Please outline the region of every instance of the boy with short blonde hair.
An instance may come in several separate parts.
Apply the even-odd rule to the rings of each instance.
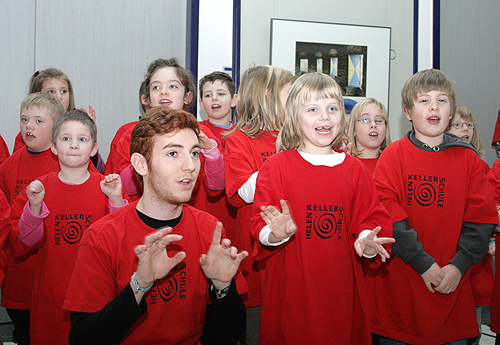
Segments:
[[[52,134],[52,152],[58,156],[60,168],[58,172],[53,171],[34,180],[16,199],[12,208],[12,231],[16,238],[14,254],[23,257],[37,247],[39,256],[34,275],[31,306],[30,338],[32,344],[63,343],[67,342],[70,327],[69,316],[62,308],[63,303],[77,254],[77,250],[82,236],[88,227],[100,218],[127,203],[123,199],[121,182],[118,174],[111,174],[105,177],[93,169],[89,171],[90,159],[97,151],[97,129],[95,123],[87,114],[80,110],[71,110],[62,115],[54,124]]]
[[[451,79],[439,70],[430,69],[418,72],[406,82],[401,92],[403,111],[414,128],[403,138],[388,146],[381,155],[374,176],[380,199],[393,218],[393,236],[396,240],[392,247],[393,257],[376,277],[368,277],[368,285],[371,299],[372,331],[382,336],[380,344],[442,344],[454,341],[465,344],[468,338],[477,336],[478,328],[469,276],[469,266],[479,262],[487,251],[489,238],[498,220],[498,216],[479,155],[464,141],[445,132],[455,109],[455,92]]]
[[[46,93],[34,93],[27,96],[22,102],[20,112],[20,122],[21,136],[27,148],[16,151],[0,165],[0,188],[5,193],[8,202],[11,206],[18,194],[36,178],[50,172],[60,170],[57,156],[50,151],[51,143],[52,127],[57,118],[65,112],[62,103],[51,95]],[[6,264],[7,268],[5,278],[2,285],[2,298],[1,305],[5,307],[14,324],[14,338],[20,344],[29,344],[29,319],[31,295],[34,268],[37,262],[37,258],[35,254],[20,258],[14,258],[11,245],[15,242],[15,238],[9,238],[3,248],[7,258]]]

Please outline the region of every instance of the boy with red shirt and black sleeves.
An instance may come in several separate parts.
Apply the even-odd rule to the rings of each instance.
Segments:
[[[63,308],[71,311],[72,327],[69,338],[71,344],[142,344],[151,343],[174,344],[196,344],[200,342],[228,344],[235,343],[242,336],[245,326],[245,307],[236,287],[245,293],[244,281],[234,280],[241,260],[248,256],[247,252],[237,253],[237,249],[223,236],[222,225],[212,215],[185,204],[189,201],[200,170],[199,124],[192,115],[184,111],[160,106],[151,110],[141,119],[132,132],[130,146],[131,162],[144,189],[142,197],[137,201],[97,221],[84,234]]]
[[[471,285],[469,277],[471,265],[478,263],[486,253],[490,236],[498,220],[492,194],[478,154],[468,143],[445,132],[455,109],[455,91],[450,78],[440,71],[432,69],[418,72],[407,81],[402,89],[403,111],[414,127],[404,138],[388,146],[379,159],[374,178],[380,199],[393,218],[393,236],[396,240],[392,247],[393,257],[376,277],[368,277],[368,291],[373,293],[371,299],[372,332],[381,335],[380,344],[442,344],[452,342],[456,344],[467,344],[467,338],[476,336],[478,330]]]

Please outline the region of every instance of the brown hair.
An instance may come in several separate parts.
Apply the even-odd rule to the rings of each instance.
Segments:
[[[174,69],[177,76],[180,79],[181,83],[185,88],[185,95],[189,92],[191,92],[193,96],[190,103],[183,105],[183,110],[189,111],[195,102],[196,100],[196,91],[195,84],[192,77],[191,73],[181,66],[175,58],[165,59],[159,58],[151,63],[148,67],[145,77],[144,81],[146,88],[144,94],[146,98],[150,98],[150,85],[151,79],[154,73],[158,70],[165,67],[171,67]]]
[[[193,130],[197,136],[200,134],[200,127],[196,118],[191,114],[182,110],[175,110],[166,106],[158,106],[149,110],[141,119],[132,131],[129,149],[130,156],[135,153],[138,153],[145,157],[147,163],[151,164],[152,152],[156,136],[171,133],[171,132],[188,128]],[[139,179],[142,184],[142,176],[137,175]]]
[[[64,123],[70,121],[74,121],[79,122],[89,127],[91,138],[94,145],[97,141],[97,127],[95,123],[88,115],[88,114],[79,109],[75,109],[66,112],[58,118],[55,122],[53,126],[52,133],[52,143],[56,143],[59,130],[60,126]]]
[[[420,95],[432,91],[440,91],[445,93],[449,98],[451,111],[455,110],[456,99],[456,95],[452,79],[447,76],[446,74],[439,70],[435,69],[428,69],[417,72],[406,81],[401,91],[402,105],[403,109],[408,111],[412,110],[415,102]]]
[[[29,91],[30,93],[41,92],[44,82],[51,79],[58,79],[66,82],[68,85],[69,100],[68,109],[63,110],[66,111],[75,109],[75,105],[73,89],[72,84],[67,75],[58,69],[54,68],[48,68],[42,70],[36,71],[31,78],[30,82]]]

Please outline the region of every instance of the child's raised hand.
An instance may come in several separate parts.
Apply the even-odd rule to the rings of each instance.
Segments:
[[[110,174],[106,176],[100,183],[101,190],[108,198],[113,205],[118,206],[123,206],[122,187],[121,179],[119,174]]]
[[[462,275],[459,269],[455,265],[449,264],[442,268],[443,274],[444,272],[444,277],[439,285],[435,287],[435,291],[439,292],[443,294],[449,294],[455,291],[460,282]]]
[[[209,151],[215,147],[214,143],[202,132],[200,131],[199,137],[200,147],[206,151]]]
[[[34,215],[39,216],[44,198],[45,194],[45,189],[43,184],[39,180],[35,180],[30,183],[26,190],[26,194],[29,202],[30,209]]]
[[[95,110],[90,104],[89,107],[89,109],[88,113],[86,109],[82,107],[81,110],[87,114],[95,123],[96,119]]]
[[[271,234],[269,237],[269,243],[278,242],[291,236],[295,234],[297,228],[295,223],[293,219],[288,206],[285,200],[279,200],[282,208],[282,212],[273,206],[261,206],[261,212],[260,214],[262,218],[271,229]]]
[[[430,292],[434,293],[435,291],[433,287],[434,286],[436,287],[440,285],[443,280],[445,276],[445,273],[444,273],[442,268],[436,263],[434,263],[430,268],[421,275],[422,279],[423,279],[425,284]]]
[[[389,243],[394,243],[396,239],[388,237],[374,238],[382,228],[378,226],[370,232],[367,236],[356,241],[354,246],[357,253],[360,257],[364,254],[369,255],[380,255],[383,262],[390,258],[390,256],[382,244]]]

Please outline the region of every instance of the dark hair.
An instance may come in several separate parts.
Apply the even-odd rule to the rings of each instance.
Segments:
[[[150,98],[150,86],[151,78],[156,71],[161,68],[168,67],[174,68],[176,74],[185,88],[185,95],[190,91],[193,95],[192,99],[190,103],[183,106],[183,110],[189,111],[193,105],[196,99],[195,95],[196,93],[195,83],[194,82],[191,73],[179,64],[176,58],[165,59],[159,58],[151,63],[148,68],[146,73],[144,81],[146,88],[144,94],[146,98]]]
[[[203,89],[203,87],[205,83],[209,82],[213,83],[218,80],[222,82],[222,83],[226,85],[231,95],[231,97],[233,97],[235,93],[235,84],[232,78],[226,73],[218,71],[215,71],[205,76],[200,80],[199,85],[199,92],[200,98],[202,97]]]
[[[64,81],[68,84],[69,102],[68,109],[64,109],[64,111],[75,109],[75,105],[74,96],[73,90],[71,82],[67,76],[63,72],[58,69],[54,68],[46,68],[48,69],[39,70],[34,73],[31,78],[30,83],[29,89],[29,93],[41,92],[44,82],[51,79],[58,79]]]
[[[79,109],[75,109],[66,112],[58,118],[55,122],[53,126],[52,133],[52,143],[56,143],[57,138],[60,126],[64,123],[70,121],[74,121],[79,122],[89,127],[92,141],[95,143],[97,142],[97,127],[95,123],[88,115],[88,114]]]

